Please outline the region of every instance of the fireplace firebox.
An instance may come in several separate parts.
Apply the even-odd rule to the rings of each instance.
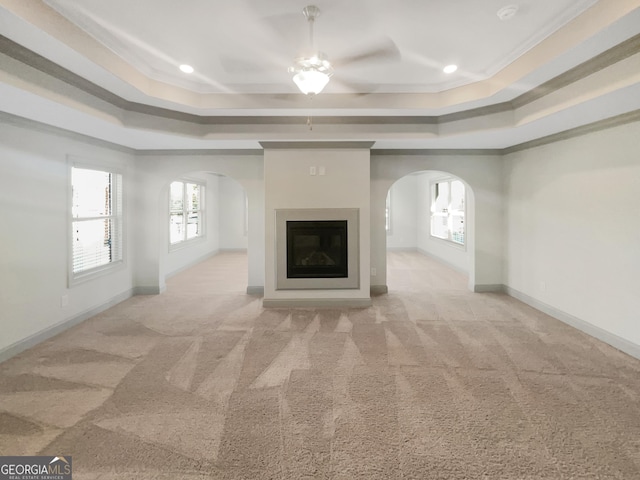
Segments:
[[[347,220],[341,220],[335,221],[327,220],[321,221],[286,221],[287,252],[287,278],[348,278],[348,253]]]
[[[276,290],[295,290],[306,289],[313,290],[358,289],[360,282],[360,269],[359,210],[354,208],[324,208],[322,209],[276,209],[275,214],[275,237],[276,255],[275,260]]]

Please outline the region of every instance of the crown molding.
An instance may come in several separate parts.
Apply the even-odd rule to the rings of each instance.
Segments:
[[[371,149],[375,142],[371,141],[313,141],[307,142],[301,141],[292,141],[290,142],[259,142],[260,144],[265,150],[270,149]]]
[[[514,110],[553,93],[594,73],[640,52],[640,33],[598,55],[511,100],[487,106],[436,116],[417,115],[413,116],[314,116],[314,124],[323,125],[335,124],[342,125],[380,125],[385,124],[396,125],[400,124],[415,125],[436,125]],[[201,125],[295,125],[308,115],[290,116],[224,116],[200,115],[129,101],[91,82],[1,35],[0,36],[0,52],[33,68],[62,81],[114,106],[125,111]]]

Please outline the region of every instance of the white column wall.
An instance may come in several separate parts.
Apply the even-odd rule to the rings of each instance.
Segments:
[[[287,149],[265,148],[265,242],[266,246],[265,271],[265,299],[283,300],[330,299],[370,299],[369,273],[370,269],[370,240],[368,234],[370,230],[370,156],[368,148],[339,149]],[[296,290],[276,290],[275,233],[275,210],[280,209],[302,209],[305,208],[359,208],[360,226],[360,284],[358,289]],[[310,175],[310,167],[316,167],[316,175]],[[325,169],[325,175],[319,175],[321,166]]]

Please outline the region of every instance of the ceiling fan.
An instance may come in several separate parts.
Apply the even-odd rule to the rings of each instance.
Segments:
[[[288,72],[294,74],[293,80],[301,91],[303,93],[309,95],[315,95],[321,92],[326,85],[333,74],[334,70],[325,53],[315,49],[313,30],[315,20],[320,14],[320,9],[314,5],[309,5],[303,9],[302,13],[308,21],[309,29],[309,38],[310,56],[303,56],[296,58],[293,66],[289,67]]]
[[[311,96],[319,94],[328,83],[334,72],[334,67],[324,52],[316,49],[314,41],[314,26],[316,18],[320,15],[320,8],[314,5],[309,5],[304,8],[302,12],[309,25],[309,49],[306,54],[296,58],[293,65],[288,68],[288,72],[293,74],[293,80],[302,93]],[[338,60],[335,64],[341,66],[364,61],[397,59],[400,55],[396,45],[388,38],[385,43],[375,48],[360,52]]]

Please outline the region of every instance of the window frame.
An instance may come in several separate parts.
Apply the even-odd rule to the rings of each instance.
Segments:
[[[430,238],[441,241],[447,242],[447,244],[466,250],[468,237],[467,224],[467,187],[464,182],[458,178],[450,176],[430,180],[429,189],[429,232]],[[463,243],[453,239],[454,234],[451,222],[453,211],[451,208],[452,196],[452,192],[451,183],[456,181],[460,182],[464,189],[464,208],[461,210],[464,227],[464,238]],[[448,196],[446,217],[447,219],[447,239],[433,234],[433,226],[434,218],[442,218],[443,216],[434,210],[436,199],[435,191],[437,184],[448,183]],[[460,210],[455,211],[460,213]]]
[[[200,242],[204,241],[206,236],[206,181],[191,178],[181,177],[170,182],[168,188],[168,219],[167,223],[168,231],[168,239],[169,251],[178,250]],[[188,220],[189,212],[194,211],[198,212],[200,234],[192,238],[187,238],[187,234],[188,230],[185,225],[183,235],[183,239],[174,243],[171,242],[171,215],[178,211],[172,208],[171,191],[171,185],[175,183],[182,183],[183,189],[182,207],[181,214]],[[199,208],[196,210],[188,210],[186,198],[187,192],[186,184],[198,185],[200,189],[199,196]]]
[[[125,184],[126,176],[124,167],[107,163],[68,156],[67,161],[68,182],[67,209],[67,224],[68,272],[67,279],[69,288],[97,278],[105,276],[123,268],[126,264],[126,191]],[[118,223],[115,229],[117,236],[119,257],[105,264],[77,272],[74,271],[74,226],[76,222],[88,221],[109,218]],[[111,180],[111,192],[112,198],[117,197],[113,202],[111,207],[113,211],[111,215],[94,217],[90,216],[80,217],[74,217],[73,210],[74,193],[73,188],[73,168],[85,170],[90,170],[107,173],[116,177],[116,181]]]

